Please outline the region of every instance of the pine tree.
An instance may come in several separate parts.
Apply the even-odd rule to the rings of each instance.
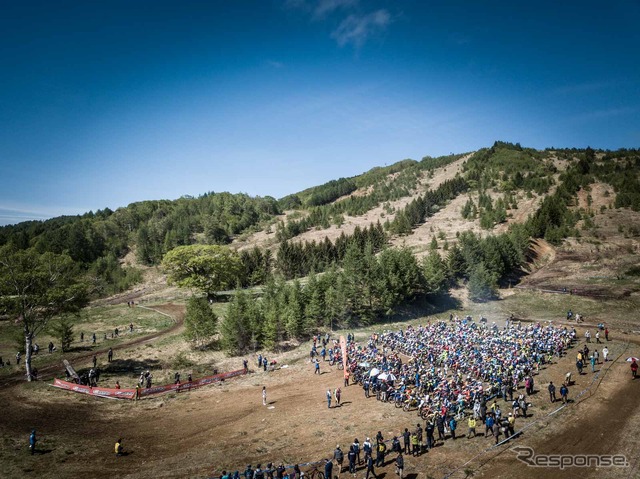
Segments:
[[[286,305],[283,312],[285,327],[287,333],[290,338],[301,338],[304,334],[304,306],[305,308],[301,287],[299,281],[296,280],[290,287],[289,285],[287,292]]]
[[[248,296],[246,292],[242,291],[238,291],[233,299],[229,304],[226,315],[221,325],[222,340],[223,348],[232,354],[241,354],[250,348],[253,333],[248,316]]]
[[[467,285],[470,299],[476,302],[485,301],[493,298],[497,296],[497,283],[495,275],[489,271],[483,262],[479,262],[472,270],[470,274],[469,281]]]
[[[444,261],[436,251],[433,251],[423,259],[422,267],[425,284],[425,292],[428,294],[437,294],[442,292],[446,289],[446,285],[448,280],[447,275],[447,266]]]
[[[186,314],[184,322],[185,326],[185,330],[184,334],[188,341],[193,341],[199,348],[211,341],[213,337],[217,332],[217,325],[218,319],[209,304],[206,298],[193,296],[187,302]]]
[[[309,278],[309,281],[304,289],[304,292],[307,299],[306,303],[305,312],[306,330],[311,331],[322,325],[324,314],[324,299],[321,285],[318,281],[316,275],[312,274]]]

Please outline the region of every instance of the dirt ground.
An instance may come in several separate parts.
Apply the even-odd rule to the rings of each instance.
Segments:
[[[386,439],[420,422],[415,412],[405,412],[387,403],[365,398],[362,389],[353,385],[343,389],[342,407],[327,409],[325,391],[342,385],[341,371],[322,364],[322,375],[315,375],[307,357],[307,344],[299,349],[275,357],[279,363],[289,367],[272,372],[254,370],[246,376],[189,393],[173,394],[137,402],[96,399],[50,388],[43,382],[6,387],[0,390],[0,400],[12,410],[0,424],[3,446],[0,458],[4,466],[3,477],[110,477],[211,477],[225,469],[242,470],[250,463],[283,462],[287,464],[303,463],[329,457],[337,443],[347,448],[356,436],[361,442],[381,431]],[[574,352],[536,376],[538,393],[532,396],[532,418],[518,422],[520,427],[538,420],[514,443],[532,446],[538,453],[608,453],[627,454],[634,469],[625,469],[624,474],[637,470],[639,404],[637,400],[640,381],[631,381],[625,357],[640,354],[640,348],[625,337],[610,342],[608,346],[615,361],[598,367],[606,370],[594,384],[590,395],[548,420],[541,419],[552,410],[544,388],[550,379],[559,384],[566,371],[575,369],[572,365]],[[465,477],[464,470],[454,470],[490,446],[491,438],[451,440],[418,458],[406,457],[406,472],[417,477]],[[495,454],[512,446],[506,445],[481,456],[465,467],[474,470],[477,477],[542,477],[556,477],[553,470],[522,467],[511,450]],[[614,477],[622,471],[598,471],[570,469],[562,472],[562,477]],[[41,439],[39,455],[28,456],[27,438],[31,428],[36,428]],[[569,397],[576,395],[592,381],[593,372],[577,378]],[[113,457],[113,443],[121,436],[129,456]],[[391,477],[394,471],[389,459],[386,466],[378,470],[379,477]],[[241,366],[241,358],[231,358],[224,365],[229,369]],[[261,405],[261,386],[268,388],[268,406]],[[364,477],[364,471],[360,468],[356,477]],[[358,333],[358,339],[364,339],[365,333]],[[467,432],[461,424],[460,433]]]

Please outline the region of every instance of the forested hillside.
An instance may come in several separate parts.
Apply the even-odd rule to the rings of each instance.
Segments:
[[[271,197],[252,197],[245,194],[207,193],[197,197],[139,202],[112,211],[108,208],[79,216],[27,222],[0,228],[0,245],[6,254],[23,250],[69,256],[84,277],[93,298],[125,290],[143,279],[140,267],[159,267],[171,272],[168,280],[188,286],[203,284],[196,276],[213,275],[221,265],[215,257],[223,250],[192,249],[192,245],[223,247],[230,252],[223,267],[234,274],[227,278],[224,288],[260,286],[260,294],[236,294],[220,327],[227,349],[242,352],[248,344],[273,346],[284,340],[305,337],[328,324],[347,326],[373,322],[392,313],[397,306],[416,298],[447,294],[450,288],[466,287],[472,300],[483,301],[496,297],[499,286],[518,281],[529,258],[531,239],[541,238],[556,246],[594,231],[597,217],[609,210],[640,211],[640,154],[638,150],[598,151],[591,149],[549,149],[542,151],[498,141],[491,147],[469,154],[403,161],[350,178],[340,178],[277,200]],[[599,209],[592,208],[591,188],[596,185],[603,191]],[[640,235],[637,226],[619,226],[624,237]],[[134,251],[138,266],[123,266],[122,257]],[[216,298],[216,288],[199,288],[211,298]]]

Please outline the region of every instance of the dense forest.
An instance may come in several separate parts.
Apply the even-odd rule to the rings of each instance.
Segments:
[[[369,324],[392,313],[397,306],[416,297],[446,294],[449,288],[464,284],[475,301],[489,300],[496,295],[497,287],[516,276],[526,260],[532,238],[543,238],[558,245],[567,237],[580,235],[575,225],[588,214],[575,207],[578,192],[597,181],[610,185],[615,194],[615,207],[640,211],[640,154],[638,150],[549,149],[541,151],[506,142],[497,142],[468,156],[458,174],[435,188],[429,188],[429,180],[437,168],[445,168],[464,155],[403,161],[350,178],[341,178],[279,199],[227,193],[211,193],[174,200],[143,201],[119,208],[0,227],[0,248],[9,253],[23,251],[38,255],[51,254],[68,257],[85,283],[90,297],[106,296],[127,289],[142,279],[142,269],[123,265],[125,255],[135,253],[138,264],[156,267],[176,248],[192,245],[215,245],[229,249],[238,268],[234,269],[233,284],[242,287],[260,286],[259,295],[240,292],[232,298],[228,313],[216,328],[203,328],[211,334],[220,333],[227,350],[239,352],[253,345],[275,346],[283,340],[304,338],[321,328]],[[502,235],[460,232],[453,245],[442,248],[433,240],[429,253],[420,260],[408,249],[390,247],[390,237],[408,235],[462,193],[469,196],[459,215],[468,220],[478,219],[481,228],[489,233],[496,225],[504,223],[518,207],[519,198],[541,198],[538,209],[524,221],[512,223]],[[340,235],[336,240],[302,241],[295,237],[311,229],[322,229],[343,224],[346,216],[359,216],[382,204],[393,216]],[[274,241],[266,248],[253,247],[235,253],[233,240],[275,227]],[[388,209],[389,202],[410,197],[411,201],[395,212]],[[203,306],[195,301],[192,308]],[[283,221],[283,211],[290,212]]]

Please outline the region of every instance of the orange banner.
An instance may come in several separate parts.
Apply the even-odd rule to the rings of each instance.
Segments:
[[[347,347],[346,341],[344,336],[340,336],[340,343],[342,351],[343,371],[345,379],[349,376],[348,366]]]

